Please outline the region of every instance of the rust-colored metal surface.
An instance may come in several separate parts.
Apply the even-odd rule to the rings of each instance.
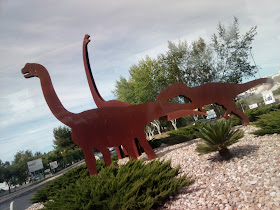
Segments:
[[[93,76],[89,60],[88,52],[88,48],[87,46],[90,41],[90,35],[86,34],[83,41],[83,47],[82,52],[83,50],[83,61],[86,75],[90,90],[95,103],[98,108],[107,107],[126,107],[131,105],[133,105],[129,103],[116,100],[105,101],[99,92],[94,79]],[[121,149],[120,147],[116,147],[117,155],[118,153],[118,158],[121,159],[122,157]],[[139,153],[135,143],[133,143],[133,147],[136,155],[139,156]],[[125,155],[129,155],[128,154],[124,147],[123,152]]]
[[[139,105],[104,107],[85,111],[77,114],[72,113],[65,109],[57,96],[53,87],[51,79],[47,70],[44,66],[35,63],[29,64],[28,62],[22,70],[25,78],[35,77],[39,77],[43,93],[46,101],[51,111],[58,120],[72,129],[72,138],[74,142],[82,148],[87,166],[91,175],[96,174],[96,161],[92,149],[95,148],[99,150],[103,155],[104,161],[108,167],[111,163],[111,158],[110,153],[107,147],[116,147],[123,145],[126,149],[130,157],[136,160],[137,156],[133,148],[134,139],[137,138],[150,160],[156,157],[156,155],[146,139],[144,131],[144,126],[156,119],[172,114],[172,118],[178,118],[183,115],[200,114],[204,114],[192,110],[193,104],[180,104],[165,102],[160,100]],[[172,91],[166,91],[170,94]]]
[[[226,111],[225,112],[223,118],[229,118],[228,114],[233,113],[237,115],[241,119],[244,126],[249,124],[249,121],[247,117],[242,111],[238,109],[236,105],[233,101],[237,96],[239,94],[257,85],[264,83],[269,83],[273,86],[273,80],[269,78],[261,78],[242,84],[218,83],[207,83],[200,86],[194,87],[190,87],[185,84],[181,83],[175,83],[167,87],[167,88],[157,95],[157,101],[165,101],[180,95],[182,95],[190,99],[192,105],[194,109],[198,107],[201,111],[204,105],[212,104],[214,103],[223,106]]]

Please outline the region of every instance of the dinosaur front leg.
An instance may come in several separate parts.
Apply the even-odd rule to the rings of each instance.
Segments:
[[[100,148],[96,148],[102,153],[104,161],[107,167],[111,165],[111,156],[110,152],[107,147],[104,147]]]
[[[139,135],[136,135],[140,137],[138,139],[140,144],[143,148],[147,155],[149,160],[154,159],[157,157],[154,151],[148,142],[146,138],[146,136],[144,132],[143,131],[139,132]]]
[[[127,143],[124,145],[123,145],[127,151],[129,157],[130,157],[134,160],[138,159],[137,158],[137,155],[136,154],[132,143],[128,141],[128,143]],[[133,143],[135,144],[134,141]]]
[[[225,112],[223,116],[223,118],[227,119],[231,119],[231,117],[227,116],[233,111],[231,109],[225,108]]]
[[[89,171],[90,175],[96,175],[97,173],[96,164],[96,160],[94,154],[92,150],[92,148],[82,148],[82,149],[84,156],[87,167]]]

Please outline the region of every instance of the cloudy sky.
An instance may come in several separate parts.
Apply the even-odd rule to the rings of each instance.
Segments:
[[[239,20],[242,33],[257,25],[258,34],[254,40],[252,52],[257,65],[261,67],[260,74],[264,76],[278,72],[280,68],[280,26],[280,4],[278,0],[271,1],[251,0],[244,1],[238,0],[232,1],[214,0],[210,1],[170,0],[150,0],[134,1],[130,0],[84,1],[69,0],[65,1],[9,0],[0,0],[0,130],[0,159],[4,161],[12,161],[15,153],[20,150],[28,150],[46,152],[53,149],[53,128],[62,125],[51,113],[44,99],[38,78],[25,79],[20,71],[28,61],[42,64],[48,69],[58,96],[66,109],[76,113],[96,107],[91,96],[84,71],[82,59],[82,40],[86,33],[91,35],[91,41],[89,45],[89,54],[94,76],[100,92],[106,101],[114,98],[112,91],[115,85],[115,81],[121,76],[128,77],[128,72],[131,65],[135,64],[146,55],[153,57],[167,50],[167,41],[186,40],[190,42],[200,37],[210,41],[212,34],[216,32],[218,21],[226,25],[232,22],[235,15]]]

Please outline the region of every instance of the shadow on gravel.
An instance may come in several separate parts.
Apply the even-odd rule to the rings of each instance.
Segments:
[[[244,145],[242,146],[237,146],[230,149],[230,150],[233,155],[233,157],[241,158],[245,156],[249,155],[256,152],[259,148],[259,146],[255,145]]]
[[[259,146],[255,145],[241,145],[243,146],[238,146],[230,148],[229,149],[232,155],[232,159],[235,158],[241,159],[245,156],[247,156],[251,154],[256,152],[259,148]],[[227,161],[229,160],[224,160],[217,152],[217,154],[207,160],[210,160],[214,162],[217,161],[221,162],[223,161]]]

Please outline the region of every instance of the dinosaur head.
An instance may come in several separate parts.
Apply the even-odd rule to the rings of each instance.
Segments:
[[[42,65],[34,63],[33,63],[26,63],[26,64],[22,70],[22,75],[23,73],[25,78],[38,77],[38,67]]]
[[[90,35],[86,34],[84,38],[83,44],[84,43],[86,45],[92,40],[88,39],[90,38]]]

